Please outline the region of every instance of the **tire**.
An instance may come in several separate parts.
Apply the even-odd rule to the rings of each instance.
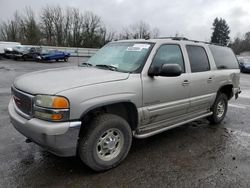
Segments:
[[[78,148],[78,153],[82,161],[88,166],[95,171],[102,171],[110,169],[115,167],[121,163],[126,157],[130,149],[132,141],[132,134],[131,129],[128,123],[124,119],[119,116],[111,114],[100,114],[93,119],[88,126],[89,128],[80,136]]]
[[[64,62],[68,62],[68,57],[65,57],[64,60]]]
[[[59,62],[59,59],[56,59],[56,62]]]
[[[240,69],[242,74],[243,72],[244,74],[244,67],[243,67]]]
[[[27,55],[23,55],[22,57],[23,61],[27,61],[28,57]]]
[[[228,104],[228,96],[227,98],[226,94],[222,93],[218,93],[214,103],[211,109],[211,110],[213,113],[212,115],[208,117],[208,121],[209,119],[210,123],[215,124],[220,124],[221,122],[224,118],[227,112]]]

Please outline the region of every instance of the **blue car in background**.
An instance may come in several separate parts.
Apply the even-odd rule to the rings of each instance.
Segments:
[[[70,53],[62,51],[56,50],[45,50],[47,51],[42,51],[41,55],[39,56],[38,57],[38,61],[49,61],[56,60],[54,61],[65,60],[63,61],[67,62],[69,57],[70,57]]]
[[[250,73],[250,57],[238,57],[239,66],[242,73]]]

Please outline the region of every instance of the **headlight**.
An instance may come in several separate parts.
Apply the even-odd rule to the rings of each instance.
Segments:
[[[35,98],[35,105],[47,108],[64,109],[69,108],[69,104],[68,100],[64,97],[60,96],[55,96],[41,95],[37,95]]]
[[[39,95],[38,95],[34,98],[34,116],[41,119],[56,121],[61,121],[68,120],[69,118],[69,102],[67,98],[60,96]]]

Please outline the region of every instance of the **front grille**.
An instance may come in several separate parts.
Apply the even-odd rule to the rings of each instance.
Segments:
[[[12,87],[11,89],[14,101],[16,106],[20,111],[29,116],[33,115],[32,114],[32,95],[30,95],[21,91],[17,90],[17,89]]]

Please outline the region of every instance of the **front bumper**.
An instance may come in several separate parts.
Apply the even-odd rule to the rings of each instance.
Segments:
[[[236,100],[241,92],[240,86],[239,88],[233,88],[233,95],[232,98],[234,95]]]
[[[9,104],[8,109],[11,121],[16,130],[17,130],[22,134],[37,144],[54,154],[60,156],[72,156],[76,155],[77,150],[78,138],[81,125],[81,121],[67,122],[50,122],[38,119],[37,118],[27,119],[18,114],[15,109],[13,100],[11,100]]]

